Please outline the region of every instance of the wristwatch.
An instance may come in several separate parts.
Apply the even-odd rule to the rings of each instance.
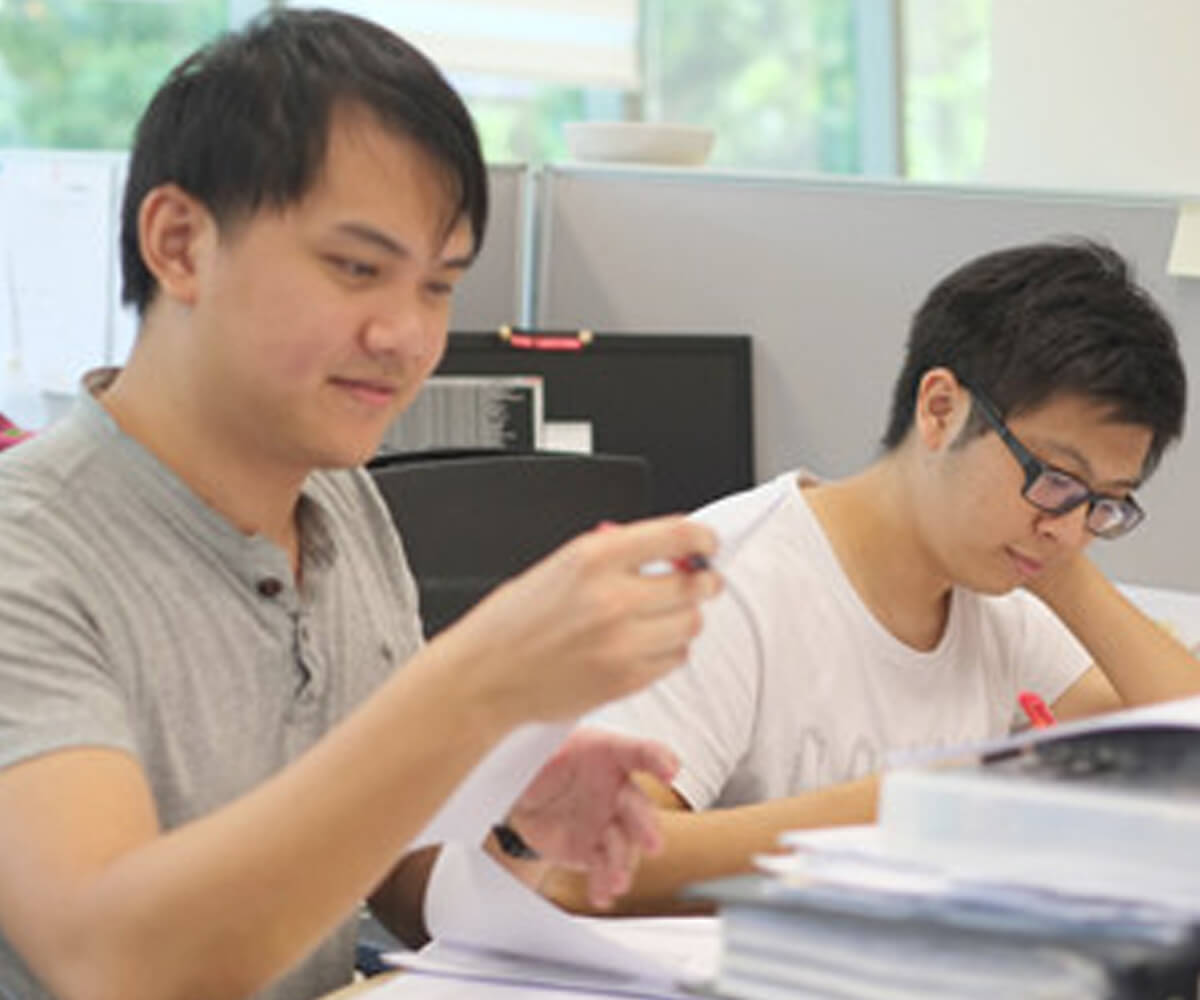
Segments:
[[[522,860],[540,860],[540,855],[536,850],[527,844],[518,832],[506,822],[496,824],[492,828],[492,832],[502,853],[511,858]]]

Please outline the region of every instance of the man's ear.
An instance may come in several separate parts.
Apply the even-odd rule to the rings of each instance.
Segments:
[[[918,385],[914,419],[918,438],[929,450],[938,450],[949,445],[958,435],[968,418],[971,404],[970,394],[949,368],[939,367],[926,371]]]
[[[211,214],[204,205],[177,185],[168,183],[154,188],[142,199],[138,219],[139,247],[146,266],[156,279],[162,294],[184,305],[193,305],[197,297],[198,279],[204,254],[216,244],[216,226]]]

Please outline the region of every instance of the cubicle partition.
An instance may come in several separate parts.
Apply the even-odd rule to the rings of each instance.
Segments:
[[[966,258],[1003,245],[1078,234],[1108,241],[1132,259],[1141,278],[1177,323],[1188,369],[1200,379],[1200,279],[1169,277],[1166,270],[1178,205],[1165,198],[1036,193],[679,169],[565,166],[533,171],[519,164],[490,167],[492,212],[482,253],[457,292],[452,323],[457,330],[487,330],[506,324],[672,334],[747,332],[753,337],[755,467],[759,480],[798,464],[833,477],[858,469],[876,455],[909,318],[930,284]],[[125,158],[114,154],[3,153],[0,162],[0,411],[38,390],[60,395],[89,364],[121,361],[133,332],[128,315],[118,307],[114,233]],[[1192,542],[1194,497],[1200,493],[1200,440],[1187,437],[1141,494],[1150,517],[1133,537],[1094,548],[1104,568],[1127,582],[1200,591]]]
[[[869,462],[877,452],[910,318],[929,286],[958,264],[984,251],[1018,243],[1075,235],[1105,240],[1131,258],[1141,279],[1176,322],[1189,371],[1200,380],[1200,279],[1168,277],[1166,268],[1178,207],[1167,199],[935,188],[912,185],[662,169],[555,167],[542,174],[535,318],[540,326],[669,332],[745,331],[753,336],[756,467],[760,480],[799,464],[831,477],[852,472]],[[1098,561],[1119,580],[1200,591],[1200,543],[1193,542],[1196,498],[1200,493],[1200,440],[1193,436],[1169,454],[1160,471],[1140,494],[1150,516],[1130,539],[1093,546]]]
[[[533,176],[528,167],[521,165],[494,165],[489,168],[489,215],[485,237],[480,254],[466,273],[455,291],[452,324],[455,329],[483,329],[527,323],[527,295],[531,284],[528,229],[530,223]]]

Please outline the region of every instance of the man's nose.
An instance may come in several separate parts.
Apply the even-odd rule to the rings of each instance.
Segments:
[[[1081,548],[1091,540],[1092,535],[1087,526],[1087,519],[1091,508],[1089,503],[1085,502],[1061,515],[1041,514],[1037,526],[1039,533],[1053,538],[1060,544],[1074,549]]]
[[[366,325],[363,336],[363,348],[373,356],[421,360],[436,350],[437,339],[432,325],[416,303],[399,303],[386,310],[381,310]]]

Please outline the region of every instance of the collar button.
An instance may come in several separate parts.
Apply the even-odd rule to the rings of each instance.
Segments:
[[[283,584],[279,579],[272,577],[266,577],[258,581],[256,589],[260,596],[270,599],[278,596],[283,591]]]

